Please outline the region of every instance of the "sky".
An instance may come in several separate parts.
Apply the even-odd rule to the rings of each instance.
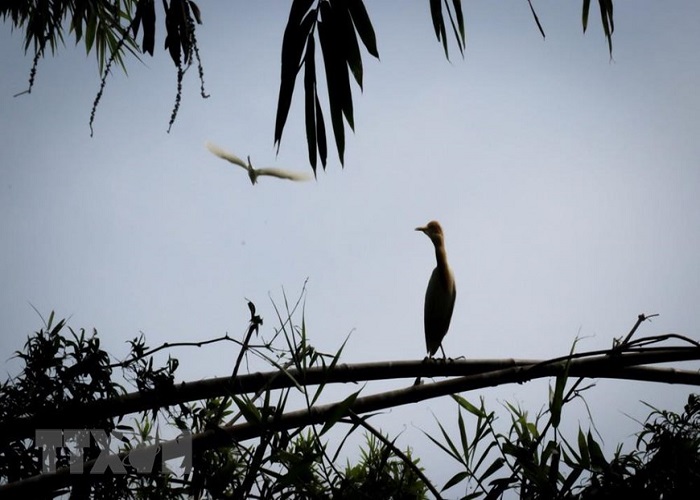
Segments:
[[[298,86],[278,155],[273,144],[282,37],[289,11],[279,1],[201,3],[203,23],[197,34],[209,99],[201,100],[194,70],[186,75],[180,112],[170,134],[166,131],[175,96],[176,73],[165,50],[159,16],[155,57],[127,60],[128,76],[115,68],[107,83],[90,138],[89,114],[101,81],[95,57],[70,41],[55,56],[41,60],[32,94],[12,97],[26,88],[32,58],[23,53],[22,34],[5,23],[0,31],[0,150],[0,305],[3,376],[15,374],[19,365],[10,357],[42,323],[52,310],[74,328],[98,329],[103,347],[119,358],[127,354],[127,341],[144,332],[149,344],[199,341],[245,331],[249,315],[245,298],[255,302],[269,337],[276,326],[274,306],[297,298],[306,282],[304,318],[310,342],[323,352],[335,352],[350,333],[342,358],[345,363],[422,359],[425,350],[422,323],[424,291],[435,261],[431,241],[413,229],[435,218],[442,223],[459,294],[444,346],[450,357],[546,359],[566,354],[578,337],[577,351],[607,348],[630,330],[640,313],[661,315],[640,327],[637,336],[676,333],[700,340],[696,316],[700,295],[700,62],[697,2],[616,2],[612,60],[594,8],[587,33],[582,34],[580,2],[533,2],[547,35],[542,40],[526,2],[465,2],[467,49],[462,59],[453,48],[448,62],[434,36],[427,2],[365,2],[377,34],[380,62],[364,53],[364,89],[353,86],[355,133],[348,132],[344,168],[331,148],[328,167],[311,183],[294,183],[265,177],[252,187],[244,171],[211,155],[203,146],[207,139],[243,157],[250,155],[256,165],[309,171],[304,131],[302,89]],[[692,387],[599,380],[585,397],[608,454],[638,429],[651,405],[680,412]],[[436,417],[449,429],[456,429],[456,406],[448,399],[392,409],[373,423],[415,450],[439,486],[460,469],[420,432],[437,432]],[[178,381],[229,375],[238,352],[233,346],[173,351],[180,360]],[[517,402],[534,414],[547,405],[547,381],[480,390],[463,396],[501,412],[503,401]],[[585,406],[578,401],[564,417],[571,430],[591,424]],[[362,395],[405,386],[409,381],[368,384]],[[346,395],[358,388],[350,384],[333,390]],[[697,362],[676,366],[696,370]]]

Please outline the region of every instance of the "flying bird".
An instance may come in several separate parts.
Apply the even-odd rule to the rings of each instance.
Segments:
[[[235,155],[222,149],[211,142],[207,142],[205,145],[210,152],[217,156],[243,168],[247,171],[252,184],[255,185],[259,176],[268,176],[295,181],[306,181],[311,179],[311,176],[305,173],[273,168],[253,168],[249,155],[247,158],[247,163]]]
[[[425,226],[416,228],[415,231],[421,231],[429,237],[434,245],[437,264],[430,277],[425,297],[424,314],[424,325],[426,348],[429,357],[433,357],[439,348],[445,358],[442,341],[449,328],[456,297],[456,286],[454,276],[448,264],[442,227],[437,221],[431,221]]]

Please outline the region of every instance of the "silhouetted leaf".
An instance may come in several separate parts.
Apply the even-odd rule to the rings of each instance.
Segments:
[[[458,23],[459,32],[462,40],[462,45],[465,46],[466,44],[465,26],[464,21],[463,13],[461,4],[461,0],[453,0],[453,6]]]
[[[321,3],[321,10],[322,19],[318,24],[319,37],[324,61],[332,123],[337,148],[341,164],[344,164],[344,147],[345,143],[343,119],[344,114],[351,128],[355,127],[353,121],[352,98],[349,83],[348,70],[342,47],[337,39],[339,27],[337,17],[329,3]]]
[[[316,136],[318,145],[318,149],[322,165],[325,171],[327,156],[327,148],[325,124],[323,115],[317,93],[315,96],[316,118],[316,125],[317,129]]]
[[[155,27],[156,17],[154,0],[140,0],[138,3],[132,26],[134,37],[138,34],[139,27],[143,25],[142,53],[148,53],[153,57],[155,40]]]
[[[587,442],[591,460],[591,465],[601,469],[608,465],[601,448],[599,444],[595,441],[590,431],[589,430],[587,437]]]
[[[585,468],[590,467],[590,456],[587,442],[586,437],[583,433],[579,427],[578,440],[578,444],[580,453],[581,465]]]
[[[350,14],[355,27],[365,47],[370,54],[377,58],[379,58],[376,42],[376,36],[372,24],[362,0],[348,0],[347,3]]]
[[[293,0],[288,21],[283,38],[281,62],[281,75],[276,118],[274,142],[279,146],[288,115],[294,90],[296,77],[300,67],[300,63],[307,38],[311,31],[317,15],[316,11],[308,12],[313,0]]]
[[[444,491],[458,484],[466,479],[470,477],[470,473],[466,471],[463,471],[456,474],[446,482],[441,491]]]
[[[464,398],[464,397],[455,394],[451,396],[460,406],[472,414],[480,419],[485,419],[488,415],[484,411],[476,407]]]
[[[354,27],[349,10],[346,8],[335,7],[340,30],[338,34],[342,39],[344,49],[344,55],[351,71],[360,88],[362,88],[363,70],[361,56]],[[348,7],[344,3],[342,7]]]
[[[85,40],[86,48],[86,52],[89,53],[92,48],[95,41],[97,22],[96,18],[94,16],[90,16],[87,21],[86,26]]]
[[[306,54],[304,60],[305,72],[304,77],[305,109],[305,119],[307,143],[309,160],[313,170],[316,171],[317,157],[316,117],[315,115],[316,111],[315,101],[316,97],[315,58],[315,42],[313,34],[311,32],[307,38],[306,47]]]
[[[496,472],[504,466],[505,460],[503,457],[497,457],[487,469],[480,477],[480,480],[484,480]]]
[[[528,0],[528,3],[535,21],[542,36],[545,38],[545,33],[533,6],[531,0]]]
[[[194,16],[198,24],[202,24],[201,16],[201,12],[199,8],[196,4],[196,3],[191,0],[189,0],[188,3],[190,9],[191,9]]]
[[[449,54],[446,35],[446,30],[442,11],[441,0],[430,0],[430,8],[433,25],[437,39],[442,42],[446,57],[449,59]]]
[[[245,400],[237,396],[233,396],[233,399],[236,404],[244,417],[248,423],[255,424],[259,424],[262,422],[262,418],[261,414],[259,410],[251,401],[246,398]]]
[[[336,405],[324,425],[320,433],[321,436],[326,432],[338,422],[347,412],[351,408],[360,393],[360,389],[350,395],[341,402]]]
[[[447,10],[448,16],[450,20],[451,26],[461,54],[463,55],[464,51],[463,41],[463,36],[460,36],[459,30],[456,24],[451,10],[449,4],[445,3]]]
[[[601,13],[601,20],[606,38],[608,42],[609,52],[612,57],[612,43],[611,36],[614,30],[613,13],[613,7],[612,0],[599,0],[599,4]]]
[[[590,0],[583,0],[582,17],[583,32],[585,33],[587,28],[589,12],[590,4]]]

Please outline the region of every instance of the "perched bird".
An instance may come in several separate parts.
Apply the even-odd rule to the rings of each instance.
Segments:
[[[426,346],[429,358],[433,356],[440,347],[444,358],[445,356],[442,341],[448,330],[453,312],[456,296],[456,288],[454,276],[448,264],[445,247],[443,230],[437,221],[431,221],[426,226],[416,228],[416,231],[421,231],[430,238],[435,248],[437,265],[430,278],[426,292],[424,310],[424,326]]]
[[[311,176],[302,172],[297,172],[274,168],[261,168],[257,169],[253,167],[250,160],[250,156],[247,157],[248,162],[246,163],[235,155],[224,150],[208,141],[205,145],[210,152],[217,156],[243,168],[247,171],[250,179],[253,185],[256,183],[259,176],[268,176],[297,181],[306,181],[311,179]]]

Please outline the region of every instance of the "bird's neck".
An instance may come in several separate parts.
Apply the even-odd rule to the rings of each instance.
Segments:
[[[442,239],[436,239],[434,243],[436,257],[437,267],[439,273],[442,277],[444,283],[449,283],[450,279],[450,272],[444,242]]]

